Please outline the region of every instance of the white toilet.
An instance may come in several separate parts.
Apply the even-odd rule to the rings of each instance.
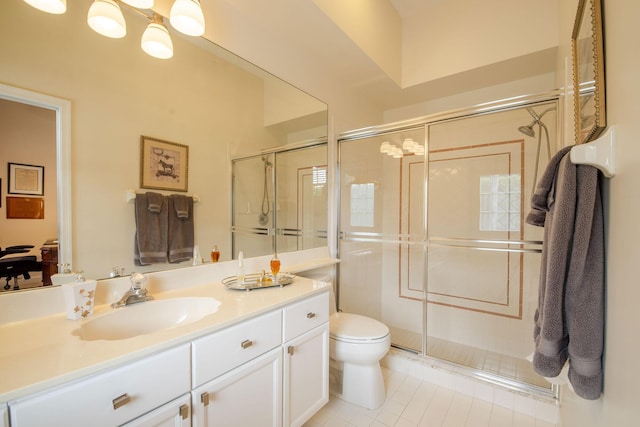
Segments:
[[[336,301],[332,286],[331,290],[330,307],[330,382],[331,392],[343,400],[368,409],[375,409],[381,406],[385,400],[385,391],[383,378],[379,362],[386,354],[390,347],[390,333],[388,327],[375,319],[355,314],[336,312]],[[332,277],[325,274],[302,274],[306,277],[313,279],[333,283]]]

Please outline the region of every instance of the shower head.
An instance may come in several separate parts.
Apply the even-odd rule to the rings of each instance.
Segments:
[[[526,126],[520,126],[518,129],[520,132],[530,137],[534,137],[535,136],[535,132],[533,129],[533,127],[536,122],[535,119],[532,123]]]

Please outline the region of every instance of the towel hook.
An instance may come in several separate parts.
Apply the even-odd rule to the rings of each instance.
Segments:
[[[570,159],[573,164],[584,164],[593,166],[602,171],[605,177],[610,178],[615,175],[615,126],[610,126],[602,136],[593,141],[575,146],[570,150]]]

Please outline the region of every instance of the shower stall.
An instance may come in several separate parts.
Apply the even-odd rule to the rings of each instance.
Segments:
[[[341,261],[338,278],[338,305],[341,310],[376,318],[389,326],[393,346],[514,388],[551,394],[551,385],[534,372],[526,358],[533,350],[533,319],[537,304],[542,229],[525,223],[531,194],[550,157],[560,148],[559,98],[555,93],[534,98],[521,98],[409,121],[345,133],[339,137],[339,193],[338,248]]]
[[[295,146],[264,152],[258,155],[232,159],[232,233],[233,257],[237,258],[238,252],[243,251],[245,256],[249,257],[327,246],[327,142],[311,141]]]

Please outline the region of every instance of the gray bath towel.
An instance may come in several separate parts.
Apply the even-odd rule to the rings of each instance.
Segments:
[[[169,262],[173,263],[177,263],[191,259],[193,254],[194,238],[193,197],[174,194],[169,197],[169,212],[168,233],[169,237],[168,248]]]
[[[160,205],[160,211],[154,212],[149,209],[149,200],[147,194],[137,194],[135,201],[135,210],[136,232],[134,246],[134,261],[135,265],[147,265],[157,263],[166,263],[168,242],[167,228],[168,220],[168,206],[165,196],[160,196],[165,199]]]
[[[535,371],[546,377],[557,377],[568,358],[569,362],[569,379],[576,393],[586,399],[597,399],[601,395],[603,383],[602,360],[604,333],[604,230],[598,170],[592,166],[571,164],[567,148],[561,152],[559,161],[554,157],[543,175],[532,199],[532,211],[526,222],[544,226],[544,240],[542,252],[538,308],[536,312],[534,329],[535,347],[533,362]]]

